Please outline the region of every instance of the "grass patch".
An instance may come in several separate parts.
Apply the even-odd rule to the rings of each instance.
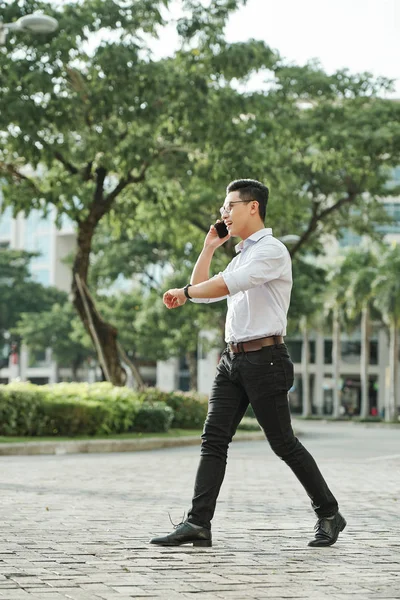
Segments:
[[[170,429],[168,432],[158,433],[130,433],[106,435],[90,436],[89,435],[72,437],[58,436],[45,436],[41,437],[37,436],[26,437],[0,436],[0,443],[17,443],[36,442],[49,441],[53,442],[66,441],[89,440],[99,440],[103,439],[108,440],[130,440],[148,438],[171,438],[189,436],[196,436],[200,437],[202,432],[201,430]]]

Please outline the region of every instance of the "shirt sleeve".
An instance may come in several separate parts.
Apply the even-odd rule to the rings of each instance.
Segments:
[[[227,295],[215,298],[191,298],[191,302],[196,303],[201,303],[199,304],[206,303],[212,303],[220,301],[225,299],[229,296]],[[209,280],[211,280],[221,275],[223,275],[223,271],[214,276]],[[190,293],[190,287],[189,289],[189,295]]]
[[[288,257],[287,249],[271,244],[265,244],[255,249],[254,255],[251,260],[234,270],[230,271],[223,271],[222,276],[229,290],[231,297],[241,291],[243,292],[271,281],[280,277],[287,263]]]

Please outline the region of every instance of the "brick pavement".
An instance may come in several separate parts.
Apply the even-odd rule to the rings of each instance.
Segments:
[[[124,600],[138,598],[175,600],[266,599],[299,598],[344,600],[400,599],[400,430],[372,429],[335,424],[306,423],[303,442],[312,451],[339,501],[349,525],[334,547],[318,550],[307,547],[315,520],[305,493],[288,468],[272,454],[265,442],[238,442],[232,445],[227,472],[214,520],[212,548],[160,548],[147,545],[150,537],[171,530],[167,512],[177,522],[189,505],[199,448],[191,447],[133,453],[55,456],[1,457],[0,600]]]

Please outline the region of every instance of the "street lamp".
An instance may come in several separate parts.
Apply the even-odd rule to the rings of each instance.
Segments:
[[[37,34],[44,34],[54,32],[58,27],[58,22],[55,18],[42,14],[32,14],[30,15],[26,15],[20,18],[16,22],[10,23],[4,23],[0,20],[0,45],[4,45],[9,31],[14,31],[29,32]]]

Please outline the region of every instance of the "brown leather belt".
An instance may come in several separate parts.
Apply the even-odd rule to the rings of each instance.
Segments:
[[[231,342],[227,344],[228,350],[233,353],[248,352],[257,351],[262,349],[263,347],[281,344],[283,344],[285,339],[281,336],[270,336],[262,338],[245,342],[235,343]]]

